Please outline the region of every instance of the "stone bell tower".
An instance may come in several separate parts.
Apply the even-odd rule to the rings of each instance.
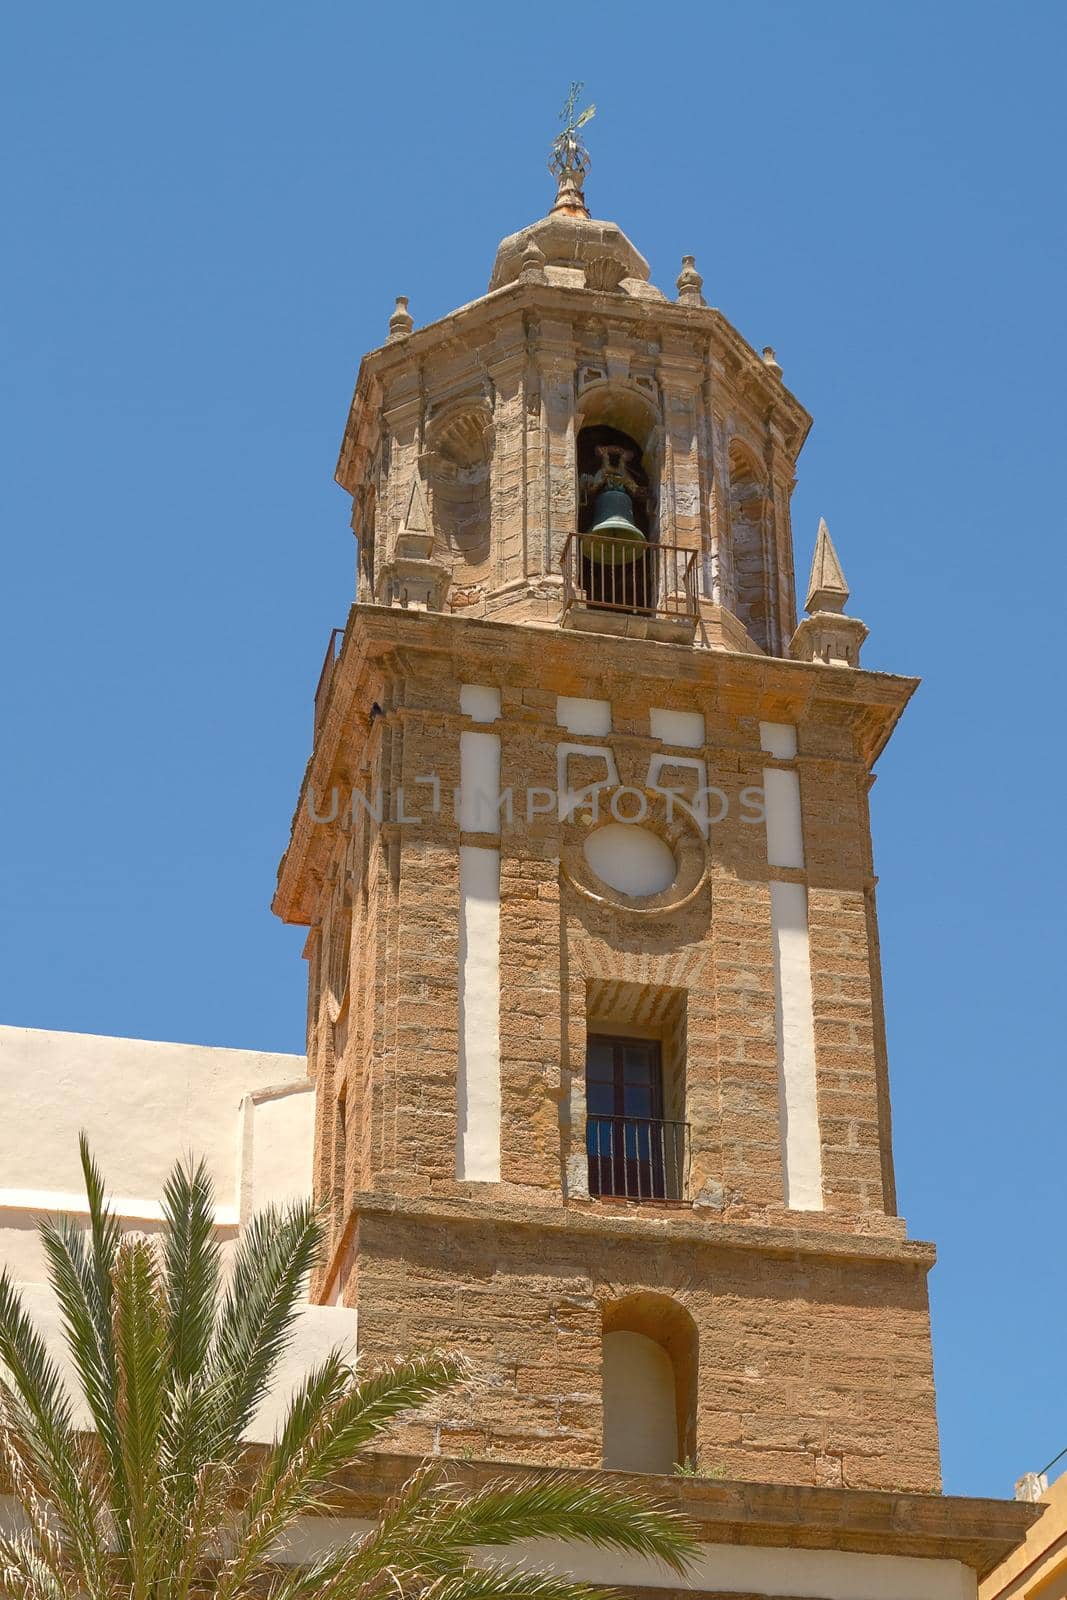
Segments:
[[[868,805],[871,771],[915,685],[859,666],[864,624],[843,614],[848,592],[825,526],[820,530],[806,618],[797,628],[789,493],[810,421],[769,348],[758,354],[707,300],[692,257],[685,257],[673,300],[652,285],[646,261],[616,224],[591,219],[584,200],[587,157],[573,126],[555,144],[558,196],[550,214],[501,242],[485,295],[419,330],[401,298],[383,345],[362,360],[336,475],[352,496],[360,565],[357,600],[331,645],[315,699],[314,743],[273,905],[284,920],[308,926],[308,1062],[318,1090],[317,1189],[332,1208],[331,1253],[315,1293],[358,1308],[360,1346],[371,1358],[436,1343],[467,1349],[485,1381],[406,1433],[410,1447],[539,1462],[669,1471],[675,1462],[743,1481],[933,1491],[939,1480],[927,1293],[933,1247],[909,1241],[896,1209]]]

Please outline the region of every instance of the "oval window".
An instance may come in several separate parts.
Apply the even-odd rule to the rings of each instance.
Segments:
[[[646,897],[659,894],[671,886],[677,874],[677,864],[671,850],[659,836],[644,827],[632,824],[613,822],[598,829],[585,840],[584,851],[587,863],[598,878],[612,889],[632,897]]]

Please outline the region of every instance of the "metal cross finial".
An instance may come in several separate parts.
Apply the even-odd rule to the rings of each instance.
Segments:
[[[555,210],[563,210],[587,216],[582,188],[584,179],[590,169],[591,159],[579,132],[595,115],[596,107],[593,103],[576,115],[575,111],[578,99],[584,86],[581,82],[572,82],[568,96],[560,115],[563,129],[553,142],[548,165],[550,172],[559,180]]]

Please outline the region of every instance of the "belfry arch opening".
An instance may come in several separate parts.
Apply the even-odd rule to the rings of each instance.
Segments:
[[[635,520],[651,543],[659,540],[658,522],[661,431],[658,412],[650,396],[631,386],[598,379],[584,389],[579,400],[576,418],[576,459],[579,531],[591,525],[592,499],[586,492],[590,478],[598,469],[597,447],[616,443],[632,453],[627,466],[643,491],[635,500]]]
[[[580,537],[602,528],[604,536],[595,540],[585,537],[579,539],[582,585],[592,604],[613,610],[643,612],[655,604],[655,568],[651,550],[654,539],[654,499],[640,444],[633,436],[610,423],[596,422],[581,428],[576,443],[577,479],[577,526]]]
[[[602,1323],[603,1464],[607,1470],[669,1474],[678,1463],[695,1462],[699,1332],[691,1316],[675,1299],[655,1292],[642,1291],[604,1305]]]

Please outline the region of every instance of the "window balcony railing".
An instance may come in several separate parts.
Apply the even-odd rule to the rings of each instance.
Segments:
[[[589,1114],[586,1121],[589,1191],[592,1196],[623,1198],[640,1201],[682,1201],[686,1193],[689,1156],[689,1123],[662,1119]]]
[[[568,535],[561,555],[564,617],[575,605],[590,610],[613,612],[694,624],[698,618],[697,551],[658,543],[641,543],[604,534],[588,532]]]

